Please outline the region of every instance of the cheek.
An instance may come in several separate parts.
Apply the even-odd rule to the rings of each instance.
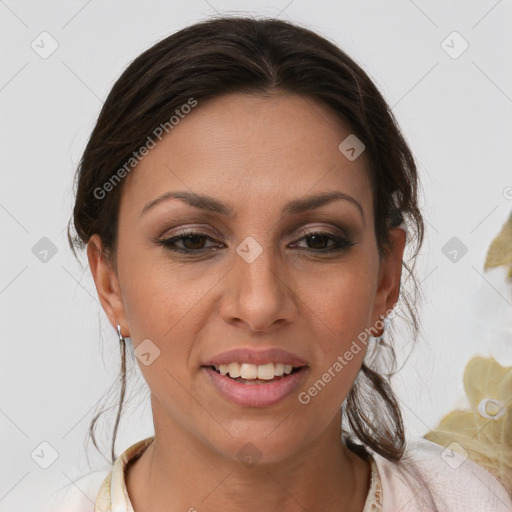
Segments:
[[[130,257],[119,263],[119,269],[121,280],[123,284],[123,298],[127,316],[134,341],[153,337],[157,343],[170,343],[190,323],[187,319],[189,313],[194,311],[218,280],[218,276],[213,273],[191,271],[191,265],[170,263],[163,252],[156,250],[151,254],[147,251],[139,257]]]
[[[349,270],[344,269],[343,273],[332,275],[330,279],[324,281],[324,286],[320,288],[310,286],[308,294],[307,304],[310,317],[310,324],[314,331],[312,335],[317,342],[315,343],[318,365],[312,373],[310,381],[316,389],[311,389],[312,394],[322,392],[325,399],[332,399],[334,403],[341,403],[351,387],[362,365],[367,347],[368,335],[372,314],[373,292],[369,271],[362,266],[353,267]]]
[[[347,281],[340,280],[323,294],[311,299],[311,321],[314,331],[310,334],[315,340],[315,355],[317,363],[311,370],[311,374],[305,387],[298,397],[299,403],[303,404],[307,412],[315,417],[321,422],[327,422],[338,411],[350,390],[359,372],[366,353],[368,337],[365,330],[369,325],[371,314],[367,287],[350,285]]]
[[[151,392],[160,404],[165,404],[175,411],[187,411],[190,407],[188,395],[182,390],[190,387],[189,359],[198,322],[195,318],[197,311],[197,305],[204,293],[192,283],[191,286],[176,281],[177,273],[171,269],[156,265],[147,260],[134,267],[125,266],[126,277],[123,295],[127,317],[130,327],[130,333],[138,366]],[[149,353],[149,357],[145,359],[145,353]]]
[[[307,281],[303,282],[304,300],[312,316],[318,318],[324,325],[326,330],[341,343],[342,339],[346,343],[347,339],[357,335],[363,330],[368,327],[371,320],[375,290],[372,278],[373,272],[369,267],[360,262],[359,264],[347,266],[329,275],[325,275],[322,279]]]
[[[151,390],[169,386],[170,382],[165,382],[171,378],[168,372],[174,375],[177,368],[186,367],[187,350],[186,343],[187,337],[183,335],[183,324],[182,320],[190,307],[184,297],[180,294],[180,300],[176,300],[175,290],[170,278],[164,276],[154,268],[151,272],[142,264],[132,269],[128,264],[123,269],[125,273],[123,292],[123,299],[132,342],[139,367]],[[175,363],[171,366],[170,362]]]

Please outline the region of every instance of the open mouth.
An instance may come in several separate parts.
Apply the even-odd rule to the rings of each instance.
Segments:
[[[226,364],[213,365],[209,362],[202,366],[211,383],[224,397],[240,406],[247,407],[267,407],[275,405],[293,395],[303,383],[309,370],[309,365],[293,366],[289,364],[275,363],[268,363],[257,365],[249,363],[241,363],[234,362]]]
[[[233,381],[245,384],[270,384],[285,379],[291,375],[297,373],[306,368],[306,366],[276,365],[268,364],[270,365],[261,365],[266,368],[260,369],[258,373],[251,364],[251,368],[244,368],[244,365],[236,365],[234,369],[230,364],[228,368],[210,365],[206,367],[218,374],[228,378]]]

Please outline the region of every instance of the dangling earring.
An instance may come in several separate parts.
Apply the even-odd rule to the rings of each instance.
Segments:
[[[121,333],[121,327],[118,323],[117,327],[118,335],[119,335],[119,339],[120,343],[125,343],[125,338]]]
[[[128,336],[124,337],[121,332],[121,327],[118,323],[117,328],[117,330],[119,338],[119,341],[121,345],[121,349],[123,348],[127,348],[131,358],[133,359],[134,355],[133,352],[133,348],[131,338]]]

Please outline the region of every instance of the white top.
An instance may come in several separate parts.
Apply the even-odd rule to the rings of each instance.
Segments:
[[[512,512],[512,500],[505,489],[487,470],[456,453],[420,437],[420,439],[408,447],[411,460],[415,462],[434,497],[439,512]],[[117,458],[113,465],[90,473],[53,494],[50,511],[55,512],[134,512],[125,485],[124,470],[129,460],[142,451],[152,442],[153,436],[133,444]],[[369,491],[363,512],[424,512],[435,510],[421,501],[422,494],[420,485],[415,479],[407,481],[407,477],[399,469],[398,465],[374,453],[371,462],[372,471]]]

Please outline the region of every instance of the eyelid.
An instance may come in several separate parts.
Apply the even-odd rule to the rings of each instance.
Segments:
[[[348,238],[349,237],[345,230],[338,226],[334,227],[330,226],[329,227],[322,225],[309,225],[309,226],[301,228],[297,231],[294,231],[295,235],[293,236],[303,236],[307,235],[311,233],[324,232],[333,236]]]
[[[223,247],[218,247],[218,245],[227,245],[220,241],[218,236],[211,233],[207,230],[194,227],[187,227],[180,229],[169,236],[158,238],[155,242],[165,247],[169,250],[177,254],[181,253],[189,257],[200,257],[208,253],[212,254]],[[320,226],[309,226],[311,227],[301,229],[299,233],[296,233],[292,241],[296,247],[317,256],[327,256],[333,254],[342,254],[357,243],[344,234],[338,233],[336,234],[325,228]],[[197,236],[206,238],[213,245],[196,249],[179,248],[175,245],[189,236]],[[315,235],[325,236],[334,244],[323,249],[315,249],[297,246],[304,240]],[[219,244],[214,243],[219,241]]]
[[[191,226],[186,226],[178,228],[174,231],[172,229],[168,229],[161,235],[156,240],[164,240],[169,238],[173,238],[177,236],[186,236],[189,234],[199,234],[210,237],[215,239],[222,238],[218,233],[204,226],[196,225]],[[171,234],[167,234],[170,230]]]
[[[321,231],[329,235],[336,237],[342,237],[346,239],[351,239],[350,235],[340,226],[329,226],[313,224],[306,227],[302,227],[298,229],[294,227],[288,229],[283,233],[290,242],[309,235]],[[217,240],[226,239],[215,230],[203,225],[193,224],[194,225],[185,226],[178,228],[174,231],[171,229],[166,230],[163,234],[157,237],[156,241],[163,240],[180,236],[186,236],[191,233],[194,234],[201,234]],[[172,234],[166,235],[170,230]]]

